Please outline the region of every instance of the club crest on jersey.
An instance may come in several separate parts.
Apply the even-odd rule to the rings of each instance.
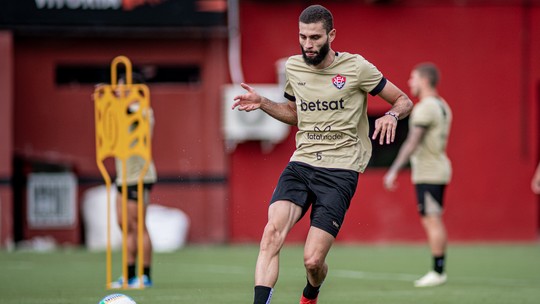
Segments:
[[[346,81],[346,77],[342,76],[338,74],[338,75],[333,78],[332,77],[332,82],[336,88],[341,89],[345,86]]]

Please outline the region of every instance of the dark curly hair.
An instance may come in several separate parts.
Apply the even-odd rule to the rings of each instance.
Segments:
[[[323,26],[327,34],[334,28],[333,23],[333,17],[330,11],[324,7],[320,5],[311,5],[304,10],[300,15],[299,22],[307,24],[322,22]]]

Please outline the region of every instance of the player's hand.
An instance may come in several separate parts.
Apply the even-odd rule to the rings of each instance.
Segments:
[[[534,176],[531,183],[531,188],[534,194],[540,194],[540,176],[536,176],[535,174],[535,178]]]
[[[397,125],[397,120],[393,116],[389,115],[385,115],[375,120],[375,129],[372,138],[374,140],[376,140],[377,136],[380,135],[379,140],[380,145],[383,145],[386,141],[386,145],[391,143],[394,142]]]
[[[239,84],[248,92],[244,94],[236,96],[234,99],[235,103],[232,105],[232,109],[238,108],[238,110],[243,111],[249,112],[260,108],[262,100],[262,97],[251,87],[244,83]]]
[[[383,178],[383,184],[385,189],[390,191],[394,191],[397,187],[397,185],[395,181],[397,177],[397,175],[395,172],[391,171],[388,171]]]

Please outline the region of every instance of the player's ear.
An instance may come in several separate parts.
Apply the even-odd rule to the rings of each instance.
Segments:
[[[330,43],[334,40],[336,36],[336,29],[332,29],[328,34],[329,38],[329,41]]]

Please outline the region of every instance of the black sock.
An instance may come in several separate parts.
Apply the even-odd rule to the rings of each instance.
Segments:
[[[152,278],[150,276],[150,266],[144,266],[143,270],[144,276],[145,274],[148,278],[148,279]]]
[[[320,287],[321,286],[316,287],[312,286],[308,279],[306,286],[303,291],[303,296],[308,299],[316,299],[318,295]]]
[[[254,304],[269,304],[272,296],[273,290],[271,287],[261,286],[255,286],[254,289]]]
[[[128,279],[130,279],[136,276],[136,268],[135,264],[128,264]]]
[[[445,260],[445,255],[440,255],[442,256],[434,256],[433,259],[434,259],[433,270],[438,273],[441,274],[444,272]]]

